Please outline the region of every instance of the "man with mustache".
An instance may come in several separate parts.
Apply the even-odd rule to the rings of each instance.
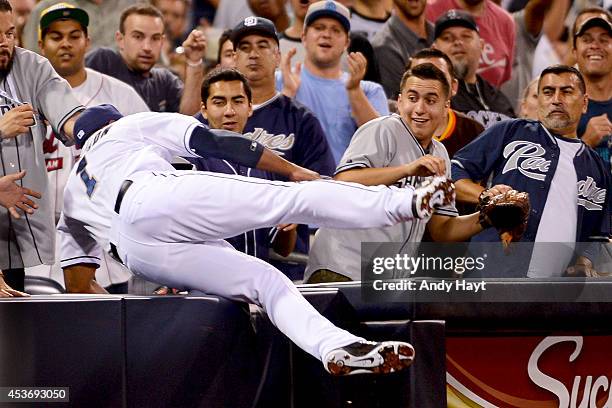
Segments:
[[[192,115],[198,112],[200,104],[199,90],[203,76],[203,58],[206,48],[206,39],[203,33],[194,29],[183,43],[186,60],[185,83],[167,69],[154,67],[160,56],[165,36],[163,14],[156,8],[147,4],[138,4],[129,7],[123,11],[115,37],[119,52],[109,48],[99,48],[86,55],[86,66],[97,71],[114,77],[131,85],[145,101],[152,112],[179,112]]]
[[[478,74],[479,61],[483,55],[485,43],[480,35],[480,28],[470,14],[462,10],[450,10],[438,18],[435,24],[435,35],[434,47],[448,55],[452,62],[456,74],[459,80],[459,87],[451,102],[452,108],[461,112],[478,121],[486,128],[497,122],[511,118],[515,116],[512,104],[500,90],[496,89],[484,78]]]
[[[50,201],[47,175],[42,149],[46,131],[45,120],[49,122],[59,139],[68,145],[73,143],[73,128],[77,114],[84,108],[73,95],[70,87],[54,70],[46,58],[27,50],[15,47],[16,29],[11,4],[6,0],[0,0],[0,177],[27,171],[21,183],[42,194],[38,211],[32,214],[25,214],[19,219],[11,219],[6,209],[0,207],[0,268],[10,286],[17,290],[23,290],[24,280],[24,268],[44,264],[54,264],[55,238],[52,206]]]
[[[530,277],[548,277],[561,276],[572,260],[574,249],[578,256],[575,261],[584,274],[594,274],[592,264],[594,257],[591,246],[581,244],[597,238],[610,236],[610,170],[597,153],[577,138],[577,128],[582,114],[586,111],[588,99],[584,79],[579,71],[570,66],[556,65],[547,68],[542,72],[538,84],[538,121],[523,119],[510,120],[496,124],[488,129],[478,138],[456,153],[452,162],[452,176],[456,183],[458,200],[476,204],[484,189],[479,182],[508,185],[517,190],[528,192],[530,196],[531,210],[526,231],[521,241],[541,243],[560,243],[555,245],[543,244],[535,246],[531,257],[525,257],[529,263],[521,272]],[[479,241],[499,241],[496,231],[486,230],[472,239]]]

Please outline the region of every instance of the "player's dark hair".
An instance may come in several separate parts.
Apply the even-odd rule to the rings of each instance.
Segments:
[[[579,70],[573,67],[560,64],[556,64],[558,65],[553,65],[546,68],[541,72],[538,82],[538,93],[540,88],[543,77],[548,74],[552,74],[559,75],[565,73],[569,73],[575,75],[579,80],[579,87],[580,91],[584,94],[586,93],[586,87],[584,79],[582,75]]]
[[[598,14],[596,13],[603,14],[607,17],[608,21],[612,22],[612,13],[606,9],[601,7],[595,6],[590,7],[586,7],[580,10],[576,16],[573,23],[570,36],[572,39],[572,44],[575,49],[575,43],[576,39],[575,35],[577,30],[577,22],[582,15],[589,13]]]
[[[430,63],[424,63],[419,65],[418,65],[412,69],[406,71],[402,77],[400,85],[400,94],[403,89],[408,78],[413,76],[425,80],[435,80],[441,83],[444,93],[447,98],[450,94],[450,85],[445,74],[438,68],[434,65]]]
[[[220,63],[222,54],[222,48],[226,41],[229,41],[231,36],[232,30],[228,29],[224,31],[223,32],[219,38],[218,44],[217,63]]]
[[[138,15],[142,15],[154,17],[158,17],[164,23],[163,15],[160,10],[153,6],[148,4],[136,4],[124,9],[120,17],[120,21],[119,30],[122,34],[125,34],[125,21],[129,16],[134,14]]]
[[[228,82],[231,81],[238,81],[242,82],[245,93],[250,104],[252,101],[252,93],[251,88],[246,77],[235,68],[220,68],[222,67],[214,69],[207,74],[203,80],[201,88],[201,96],[202,102],[205,106],[210,93],[210,88],[214,83],[224,81]]]
[[[409,70],[411,67],[414,60],[419,59],[427,59],[440,58],[445,61],[452,79],[456,79],[455,71],[451,60],[446,53],[438,49],[434,48],[425,48],[420,50],[411,56],[408,61],[406,65],[405,70]]]
[[[12,12],[12,7],[9,1],[7,0],[0,0],[0,12]]]

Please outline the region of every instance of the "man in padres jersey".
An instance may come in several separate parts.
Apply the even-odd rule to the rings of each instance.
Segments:
[[[511,120],[494,125],[457,153],[452,161],[452,174],[457,183],[458,199],[475,204],[483,188],[478,182],[491,179],[493,183],[502,183],[530,194],[531,210],[526,231],[521,238],[522,242],[535,242],[531,256],[522,257],[526,264],[509,271],[499,270],[505,274],[519,270],[524,276],[541,278],[560,277],[573,260],[575,250],[578,256],[574,262],[583,274],[594,275],[593,263],[596,258],[593,244],[585,244],[597,237],[608,237],[610,233],[610,169],[596,152],[577,138],[577,129],[581,116],[585,112],[588,102],[585,83],[581,73],[573,67],[555,64],[542,71],[538,84],[538,121],[523,119]],[[488,230],[473,238],[477,241],[499,241],[499,236]]]
[[[406,72],[402,78],[398,103],[399,115],[394,114],[371,121],[357,131],[336,170],[335,180],[358,182],[365,185],[394,185],[400,187],[414,186],[424,177],[435,175],[450,175],[450,161],[445,147],[433,137],[444,118],[450,105],[450,85],[445,74],[431,63],[423,63]],[[349,231],[323,228],[318,231],[312,247],[305,276],[307,282],[360,280],[361,256],[361,242],[420,242],[426,229],[435,241],[463,241],[482,230],[477,213],[458,217],[454,201],[446,206],[437,208],[431,219],[407,221],[390,227]]]

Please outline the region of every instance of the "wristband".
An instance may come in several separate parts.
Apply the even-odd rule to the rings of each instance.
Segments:
[[[191,67],[198,67],[202,65],[203,65],[203,61],[201,59],[197,62],[192,62],[188,60],[186,60],[186,64]]]

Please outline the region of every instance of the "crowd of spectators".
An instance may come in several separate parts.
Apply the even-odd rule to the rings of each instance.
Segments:
[[[71,168],[78,163],[80,152],[71,146],[73,122],[84,107],[111,102],[125,115],[142,111],[177,112],[208,122],[200,86],[206,73],[216,67],[235,67],[247,78],[252,92],[252,105],[243,133],[285,158],[322,175],[364,184],[415,185],[432,174],[446,174],[457,181],[457,205],[436,214],[429,223],[405,224],[388,231],[340,232],[320,229],[311,252],[313,226],[286,226],[248,233],[229,241],[238,249],[273,263],[294,280],[301,281],[309,254],[306,278],[315,281],[359,279],[359,242],[373,238],[395,241],[456,240],[496,238],[470,215],[482,191],[505,191],[506,186],[531,192],[533,209],[524,242],[583,241],[610,236],[610,177],[612,170],[612,5],[609,0],[200,0],[153,0],[149,2],[130,0],[0,0],[0,162],[0,297],[22,293],[24,274],[48,276],[63,284],[54,225],[61,214],[63,187]],[[96,276],[99,282],[113,292],[126,292],[130,272],[108,254]],[[275,180],[273,175],[220,160],[206,158],[193,161],[193,168]],[[546,269],[535,255],[525,276],[562,276],[571,264],[589,265],[588,253],[580,253]],[[406,81],[406,72],[426,65],[419,79]],[[561,216],[571,219],[562,232],[555,221]],[[231,126],[237,119],[231,108],[223,118]],[[419,141],[410,148],[403,146],[395,137]]]

